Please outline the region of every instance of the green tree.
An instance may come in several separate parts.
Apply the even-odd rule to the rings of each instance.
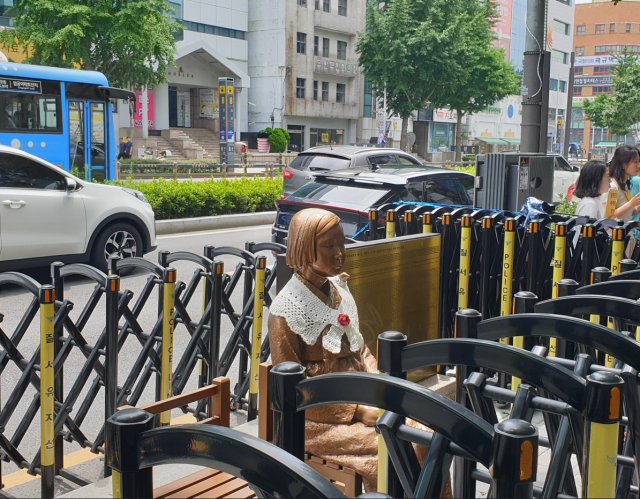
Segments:
[[[111,86],[151,88],[165,82],[166,67],[174,64],[175,45],[171,31],[182,29],[180,24],[170,21],[170,5],[164,0],[15,0],[13,9],[15,29],[0,31],[0,41],[6,47],[20,46],[29,55],[25,62],[32,64],[100,71],[105,74]]]
[[[382,97],[386,89],[387,113],[399,115],[402,119],[401,148],[406,148],[408,118],[416,111],[426,107],[439,85],[448,83],[456,73],[454,61],[462,46],[461,34],[464,26],[464,18],[456,7],[465,0],[395,0],[383,3],[367,3],[367,31],[361,34],[356,46],[364,76],[372,83],[375,97]]]
[[[609,133],[614,134],[618,137],[631,133],[640,134],[640,95],[637,89],[640,88],[640,66],[637,55],[625,47],[622,53],[614,56],[618,63],[612,78],[615,94],[602,94],[591,100],[586,98],[583,102],[585,114],[595,126],[609,129]]]
[[[462,52],[456,58],[455,64],[457,74],[453,81],[445,85],[440,85],[431,99],[435,107],[447,106],[456,111],[457,119],[455,145],[455,161],[461,161],[462,119],[464,115],[483,111],[508,95],[518,94],[520,78],[515,72],[513,65],[506,61],[504,49],[495,46],[496,35],[492,28],[499,17],[494,3],[480,0],[466,0],[459,6],[467,19]]]

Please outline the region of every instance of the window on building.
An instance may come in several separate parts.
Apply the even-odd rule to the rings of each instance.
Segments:
[[[626,25],[626,33],[631,33],[631,25],[632,24],[628,23]]]
[[[337,44],[337,58],[340,60],[346,60],[347,44],[347,42],[338,41]]]
[[[583,73],[583,67],[574,67],[574,75],[582,75]]]
[[[611,73],[611,66],[597,66],[593,68],[594,76],[610,75]]]
[[[323,0],[323,11],[329,13],[330,11],[330,0]]]
[[[297,53],[301,54],[305,54],[306,52],[306,43],[307,35],[304,33],[297,33]]]
[[[346,84],[343,84],[340,83],[336,84],[336,102],[343,103],[345,102],[346,92]]]
[[[371,117],[372,113],[372,85],[369,80],[365,77],[364,86],[364,96],[363,117]]]
[[[557,91],[558,89],[558,80],[556,79],[551,78],[550,81],[549,86],[549,90],[552,91]]]
[[[184,30],[226,37],[244,40],[245,38],[245,32],[237,30],[226,28],[205,24],[183,20],[181,22],[183,26]]]
[[[596,24],[596,34],[604,34],[605,32],[605,25],[603,24]]]
[[[315,0],[315,10],[320,10],[320,0]]]
[[[584,55],[584,51],[585,47],[577,47],[576,46],[575,51],[576,56],[582,56]]]
[[[314,36],[314,56],[318,56],[319,50],[319,38],[318,36]]]
[[[570,33],[570,25],[561,21],[557,20],[553,20],[553,30],[554,32],[562,34],[567,35]]]
[[[584,87],[573,87],[573,96],[581,96],[582,94],[582,88]]]
[[[560,80],[559,83],[559,91],[565,93],[567,92],[567,82],[562,80]]]
[[[305,97],[305,91],[306,79],[300,78],[296,78],[296,97],[302,99],[306,98]]]
[[[322,82],[322,101],[327,102],[329,101],[329,82]]]
[[[567,64],[568,54],[560,51],[554,50],[552,50],[551,59],[552,62],[556,62],[562,64]]]
[[[297,4],[300,6],[305,7],[307,6],[307,1],[305,0],[297,0]]]
[[[313,100],[317,101],[318,99],[318,81],[314,80],[313,83]]]
[[[586,26],[582,25],[583,26],[577,26],[577,30],[576,34],[579,35],[585,35],[586,31]]]
[[[615,23],[610,23],[609,30],[610,33],[614,33],[615,31]]]
[[[604,94],[608,94],[613,93],[612,91],[612,87],[606,86],[599,86],[595,87],[592,87],[592,93],[593,95]]]
[[[338,0],[338,14],[342,16],[347,16],[347,1],[349,0]]]
[[[571,5],[570,0],[556,0],[562,3],[566,5]]]
[[[330,39],[326,38],[323,38],[322,51],[322,56],[325,57],[329,57]]]

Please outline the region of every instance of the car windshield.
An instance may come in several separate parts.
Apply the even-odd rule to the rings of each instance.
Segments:
[[[363,187],[345,186],[341,185],[321,184],[316,182],[312,182],[302,187],[293,193],[291,197],[296,197],[309,200],[323,201],[328,203],[337,202],[344,204],[349,204],[368,207],[378,202],[382,197],[386,196],[389,192],[388,188]]]
[[[345,169],[349,167],[350,163],[350,159],[338,156],[334,156],[323,154],[302,154],[297,156],[289,166],[289,168],[300,170],[313,169],[334,170]]]

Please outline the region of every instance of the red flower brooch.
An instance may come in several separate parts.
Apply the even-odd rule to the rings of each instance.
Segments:
[[[337,319],[340,325],[343,326],[347,326],[349,325],[351,321],[348,315],[344,314],[340,314]]]

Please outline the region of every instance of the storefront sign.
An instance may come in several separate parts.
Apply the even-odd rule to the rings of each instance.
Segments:
[[[218,90],[220,125],[220,163],[235,164],[235,133],[234,88],[234,78],[219,78]]]
[[[614,56],[608,55],[604,55],[600,56],[584,56],[575,58],[574,66],[577,67],[591,66],[612,65],[618,65],[618,61],[616,60]],[[640,57],[637,59],[640,60]]]
[[[209,119],[219,118],[219,106],[218,102],[219,98],[219,90],[207,88],[205,89],[199,89],[200,109],[200,118]]]
[[[322,133],[322,142],[329,142],[329,133]]]
[[[150,89],[147,92],[147,105],[148,129],[154,129],[154,90]],[[142,129],[142,92],[135,91],[136,99],[136,105],[134,121],[134,128]]]
[[[317,73],[348,77],[357,77],[360,72],[359,67],[357,63],[348,63],[344,61],[324,58],[315,58],[314,72]]]
[[[606,75],[604,76],[585,76],[575,77],[573,85],[576,86],[590,86],[609,85],[613,84],[611,75]]]
[[[336,130],[336,134],[340,135],[344,134],[344,130]]]

